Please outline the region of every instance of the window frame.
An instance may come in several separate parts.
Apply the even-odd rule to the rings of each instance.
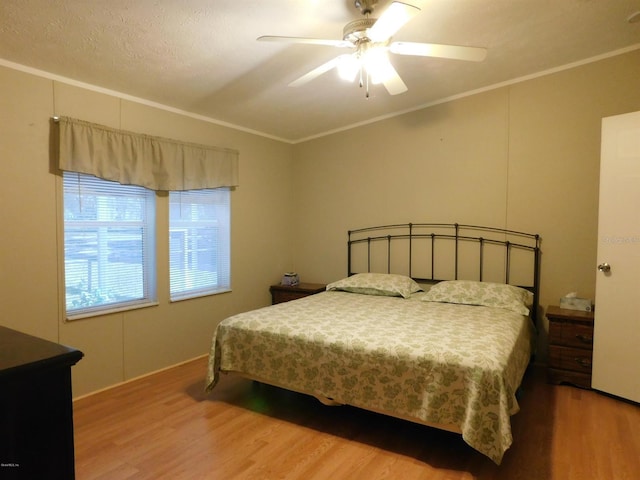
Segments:
[[[60,184],[60,207],[59,218],[61,223],[59,243],[61,247],[60,263],[61,267],[61,310],[66,320],[75,320],[90,317],[107,315],[113,313],[158,305],[157,290],[157,257],[156,253],[157,245],[157,196],[155,191],[132,185],[119,185],[125,189],[130,190],[135,189],[140,197],[144,197],[145,215],[146,221],[141,225],[142,245],[147,248],[142,250],[143,259],[141,275],[143,279],[142,297],[134,299],[69,309],[67,294],[67,278],[68,280],[66,233],[70,230],[66,216],[65,179],[76,177],[78,181],[78,188],[81,188],[82,180],[86,180],[88,188],[95,185],[106,190],[114,189],[115,194],[119,183],[76,172],[62,172]],[[93,228],[120,228],[132,226],[137,222],[128,223],[114,220],[105,221],[87,220],[86,223]],[[105,255],[96,250],[95,257]],[[77,222],[76,227],[81,226],[81,222]],[[88,267],[93,268],[89,260]]]
[[[168,261],[169,281],[169,302],[175,302],[223,293],[231,291],[231,187],[219,187],[214,189],[191,190],[183,191],[170,191],[168,197],[168,229],[167,236],[169,255]],[[173,290],[175,278],[176,283],[189,274],[182,271],[180,277],[174,278],[172,265],[173,245],[172,233],[179,231],[183,233],[182,245],[186,245],[195,238],[186,231],[192,228],[205,229],[214,228],[215,244],[218,248],[219,255],[214,251],[213,257],[202,259],[200,255],[196,253],[197,258],[189,257],[189,252],[181,251],[180,253],[186,262],[196,263],[202,260],[215,264],[215,283],[198,287]],[[207,205],[214,209],[225,209],[223,214],[201,222],[182,220],[174,227],[172,215],[174,203],[183,203],[183,199],[197,198],[210,192],[214,197],[210,203],[185,202],[192,210]],[[216,201],[216,196],[222,197],[220,201]],[[181,199],[177,202],[175,196]]]

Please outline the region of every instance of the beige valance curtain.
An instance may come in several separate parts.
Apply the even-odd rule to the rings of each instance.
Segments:
[[[58,161],[60,170],[85,173],[124,184],[138,185],[154,190],[178,191],[238,186],[238,152],[234,150],[179,142],[174,140],[119,130],[67,117],[58,117],[59,151]]]

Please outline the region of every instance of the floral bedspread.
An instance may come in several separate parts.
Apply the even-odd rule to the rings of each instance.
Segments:
[[[520,410],[515,394],[530,359],[533,328],[529,318],[498,308],[462,305],[340,292],[324,292],[304,298],[236,315],[221,322],[213,336],[207,375],[207,389],[211,390],[217,382],[221,371],[233,371],[293,390],[331,399],[343,404],[379,411],[425,423],[435,424],[461,432],[466,443],[499,464],[512,442],[510,416]]]

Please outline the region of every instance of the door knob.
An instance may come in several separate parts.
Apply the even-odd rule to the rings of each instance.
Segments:
[[[597,269],[601,272],[606,273],[610,272],[611,268],[611,266],[607,263],[606,262],[598,265]]]

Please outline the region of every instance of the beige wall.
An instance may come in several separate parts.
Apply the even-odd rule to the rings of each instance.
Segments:
[[[542,237],[541,301],[543,306],[558,302],[559,297],[571,291],[594,299],[595,285],[600,129],[601,117],[640,110],[640,50],[630,53],[432,107],[341,133],[295,145],[294,179],[296,202],[295,222],[297,235],[294,267],[306,281],[330,282],[346,275],[346,233],[348,229],[391,223],[416,222],[472,223],[537,233]],[[544,356],[546,338],[543,331],[540,350]]]
[[[85,358],[73,369],[74,395],[80,395],[207,353],[215,324],[230,314],[266,305],[270,302],[268,285],[279,280],[281,273],[292,268],[292,254],[288,245],[293,229],[290,196],[292,177],[292,150],[290,145],[144,105],[6,68],[0,68],[0,167],[2,181],[0,219],[0,285],[1,325],[76,347],[85,353]],[[168,207],[166,194],[157,196],[158,242],[158,306],[65,323],[59,227],[57,223],[60,177],[50,172],[49,138],[50,118],[53,114],[69,116],[114,127],[187,141],[237,149],[240,153],[240,186],[232,192],[232,292],[173,303],[168,303],[168,238],[160,234],[167,231]]]

